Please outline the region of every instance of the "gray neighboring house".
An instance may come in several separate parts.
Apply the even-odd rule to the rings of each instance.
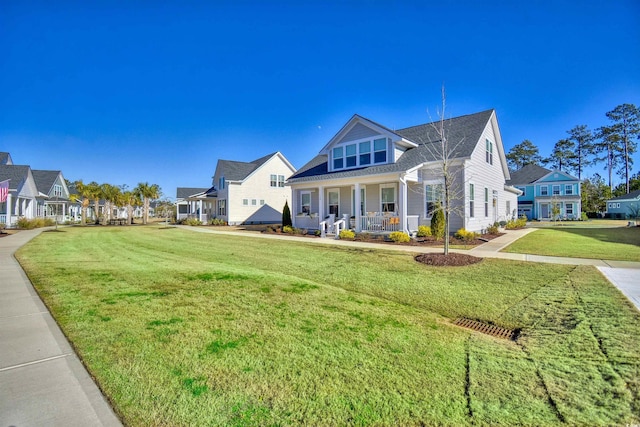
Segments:
[[[0,224],[4,224],[8,227],[12,227],[16,225],[19,218],[22,217],[29,219],[34,219],[37,215],[37,208],[36,210],[38,192],[36,184],[30,167],[25,165],[15,165],[11,164],[0,164],[0,183],[9,179],[9,190],[7,200],[0,204]]]
[[[215,208],[215,188],[209,188],[178,187],[176,194],[176,220],[182,220],[188,218],[196,218],[206,223],[207,217],[211,216]]]
[[[39,170],[32,170],[32,172],[36,185],[38,191],[36,213],[37,217],[54,218],[60,222],[70,219],[72,202],[70,200],[70,193],[61,171]]]
[[[606,205],[606,215],[615,219],[637,218],[638,212],[640,209],[640,190],[636,190],[624,195],[607,200]]]
[[[355,114],[321,150],[319,154],[298,170],[286,183],[292,188],[292,214],[294,225],[299,228],[319,229],[327,233],[337,233],[344,227],[360,232],[382,232],[403,231],[412,233],[422,224],[429,225],[437,203],[442,203],[444,181],[437,152],[440,139],[432,123],[394,130]],[[481,231],[497,221],[510,219],[516,216],[518,190],[505,184],[510,177],[495,109],[445,120],[445,127],[450,143],[450,161],[456,190],[455,209],[459,214],[452,216],[450,223],[452,232],[462,228],[473,231]]]

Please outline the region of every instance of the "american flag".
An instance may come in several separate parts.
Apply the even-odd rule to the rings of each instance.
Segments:
[[[1,182],[0,183],[0,203],[2,203],[6,201],[8,196],[9,188],[9,181],[11,180],[6,180]]]

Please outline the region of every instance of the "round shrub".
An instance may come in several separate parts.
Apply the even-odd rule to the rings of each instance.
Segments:
[[[410,241],[410,236],[406,233],[404,232],[396,231],[390,233],[389,238],[393,241],[397,243],[406,243]]]
[[[477,233],[473,232],[474,231],[469,231],[464,228],[462,228],[455,232],[455,237],[461,240],[466,241],[471,241],[473,240],[477,237]]]
[[[341,230],[339,234],[339,238],[342,240],[354,240],[355,238],[355,232],[354,232],[350,230]]]
[[[423,225],[418,226],[417,237],[428,237],[432,235],[431,233],[431,229],[429,226]]]

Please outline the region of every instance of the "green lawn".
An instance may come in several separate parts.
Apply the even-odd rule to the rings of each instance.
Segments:
[[[17,257],[79,354],[128,426],[252,425],[536,425],[621,425],[640,422],[640,313],[593,268],[491,260],[463,268],[432,268],[415,263],[410,254],[207,234],[159,227],[76,228],[56,233],[44,233],[20,250]],[[518,342],[499,340],[450,325],[459,316],[493,322],[506,328],[522,328]]]
[[[569,223],[566,225],[545,227],[524,236],[503,250],[505,252],[532,254],[554,256],[612,260],[635,261],[640,261],[640,227],[593,228],[576,225]]]

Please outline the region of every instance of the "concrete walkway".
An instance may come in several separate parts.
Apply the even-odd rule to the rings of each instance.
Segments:
[[[119,420],[86,370],[34,289],[13,255],[16,250],[44,230],[40,229],[20,232],[0,239],[0,427],[17,426],[122,426]]]

